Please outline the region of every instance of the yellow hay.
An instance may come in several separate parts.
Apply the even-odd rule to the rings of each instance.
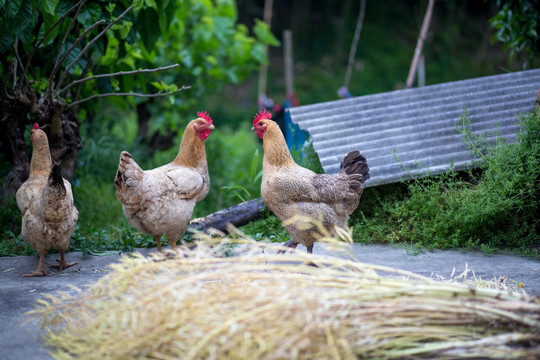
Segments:
[[[513,291],[479,287],[472,283],[445,282],[400,270],[333,257],[313,256],[300,252],[278,255],[279,245],[256,243],[239,234],[238,245],[224,244],[225,239],[203,236],[194,250],[182,247],[174,258],[168,259],[160,255],[123,257],[120,262],[111,266],[111,272],[94,285],[73,295],[59,294],[40,301],[33,314],[40,318],[47,344],[52,347],[52,356],[58,359],[84,358],[91,359],[257,359],[456,358],[536,358],[540,351],[540,298]],[[230,249],[236,256],[223,256]]]

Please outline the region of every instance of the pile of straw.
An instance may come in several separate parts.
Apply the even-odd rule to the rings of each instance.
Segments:
[[[92,359],[291,359],[416,358],[537,358],[540,353],[540,299],[521,293],[479,287],[471,284],[444,282],[399,270],[332,257],[311,256],[301,251],[277,255],[278,245],[254,243],[247,245],[250,250],[232,257],[223,256],[223,246],[211,246],[200,242],[195,250],[180,247],[180,253],[170,260],[159,255],[126,257],[113,266],[110,273],[92,286],[75,294],[59,294],[40,301],[33,314],[38,316],[43,326],[46,343],[53,348],[51,355],[59,359],[79,358]]]

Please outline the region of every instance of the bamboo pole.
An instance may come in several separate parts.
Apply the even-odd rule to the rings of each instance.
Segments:
[[[259,77],[258,92],[258,102],[259,108],[263,108],[266,98],[267,79],[268,65],[266,64],[261,64],[260,67]],[[273,0],[265,0],[263,19],[264,23],[268,25],[269,29],[271,26],[271,20],[272,14]],[[265,56],[268,56],[268,45],[264,45],[264,52]]]
[[[284,31],[283,35],[284,49],[284,64],[285,70],[284,68],[285,78],[285,85],[286,95],[292,94],[294,91],[293,65],[292,42],[292,33],[289,29]]]
[[[349,55],[348,61],[348,65],[344,81],[344,87],[348,88],[351,76],[354,63],[354,59],[356,54],[357,46],[363,24],[363,21],[365,12],[366,0],[362,0],[360,7],[359,14],[355,31],[352,44]]]
[[[429,27],[435,1],[436,0],[429,0],[428,6],[426,12],[423,22],[420,34],[418,38],[413,58],[407,79],[406,84],[406,88],[412,87],[414,77],[420,56],[422,54],[423,46],[427,32]]]

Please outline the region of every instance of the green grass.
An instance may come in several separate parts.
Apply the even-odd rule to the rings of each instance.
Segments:
[[[400,201],[396,196],[382,197],[375,195],[381,201],[367,212],[362,212],[365,204],[361,206],[353,219],[355,238],[365,238],[388,243],[407,243],[413,246],[418,245],[429,249],[478,248],[490,253],[500,249],[511,250],[528,255],[539,255],[536,249],[540,244],[540,221],[537,216],[539,212],[540,191],[538,186],[540,170],[540,116],[532,113],[521,116],[521,129],[518,143],[508,144],[502,143],[486,149],[485,161],[481,170],[462,173],[449,172],[443,175],[408,181],[406,194]],[[368,192],[377,192],[381,190],[367,188],[364,200],[373,203]]]

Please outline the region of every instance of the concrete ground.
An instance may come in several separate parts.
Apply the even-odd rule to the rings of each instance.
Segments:
[[[8,257],[0,258],[0,358],[11,360],[34,360],[51,359],[45,346],[41,343],[38,326],[34,320],[28,318],[24,313],[35,308],[36,300],[47,294],[54,294],[59,291],[72,292],[70,286],[82,287],[94,283],[110,271],[108,266],[119,259],[121,255],[93,256],[84,256],[80,253],[67,253],[68,262],[76,261],[78,264],[62,272],[39,278],[23,278],[22,275],[36,269],[38,260],[37,256]],[[461,251],[436,251],[410,255],[405,249],[390,246],[353,244],[353,256],[359,261],[411,271],[426,276],[439,275],[449,279],[454,269],[456,274],[460,274],[467,268],[473,270],[475,275],[485,280],[506,276],[510,282],[523,283],[526,290],[531,294],[536,295],[540,294],[540,261],[506,254],[500,254],[488,256],[481,252]],[[314,250],[315,254],[334,255],[329,248],[316,244]],[[155,248],[137,250],[146,255],[156,251]],[[49,255],[45,263],[54,263],[56,255]],[[301,251],[305,251],[305,247],[297,246]]]

